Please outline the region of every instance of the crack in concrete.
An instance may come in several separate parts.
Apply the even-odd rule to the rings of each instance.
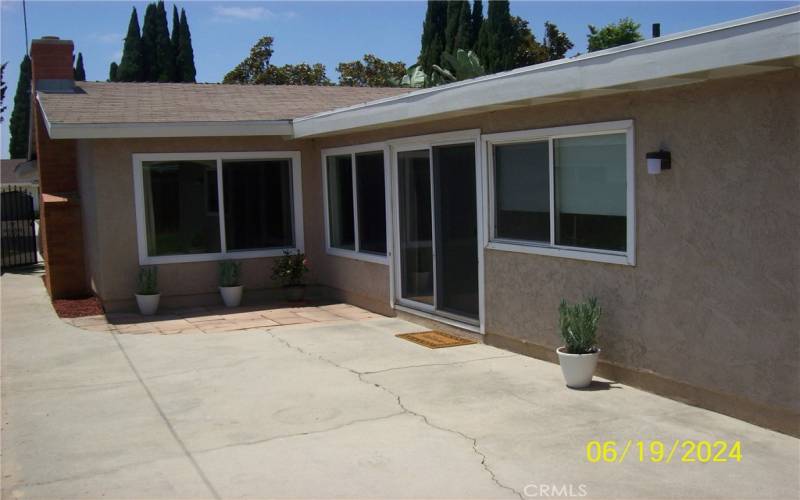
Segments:
[[[448,366],[466,364],[481,361],[514,357],[518,355],[512,354],[506,354],[508,355],[503,355],[480,358],[444,363],[434,363],[414,365],[403,366],[371,371],[359,372],[363,375],[379,374],[397,370],[442,366]]]
[[[404,410],[386,415],[352,420],[336,426],[324,429],[279,435],[257,440],[233,443],[217,447],[202,449],[192,451],[196,454],[206,453],[234,447],[258,445],[273,441],[313,435],[326,433],[342,429],[357,424],[384,420],[399,416],[406,414]]]
[[[431,422],[427,416],[409,409],[402,401],[400,396],[381,384],[367,380],[363,377],[376,372],[360,372],[339,364],[334,361],[317,354],[311,353],[293,344],[269,331],[266,333],[289,348],[295,350],[306,356],[314,358],[340,369],[348,371],[357,377],[360,382],[374,386],[393,396],[396,400],[397,405],[401,408],[402,413],[412,415],[422,420],[426,425],[437,430],[454,434],[470,442],[474,453],[481,458],[481,466],[488,474],[493,482],[499,487],[513,493],[522,500],[524,500],[524,496],[521,492],[510,486],[502,483],[487,463],[487,456],[478,449],[478,440],[460,431],[437,425]],[[448,363],[451,364],[458,364],[462,362]]]

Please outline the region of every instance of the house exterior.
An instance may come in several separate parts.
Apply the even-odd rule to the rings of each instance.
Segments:
[[[31,50],[36,100],[36,143],[42,193],[43,239],[48,288],[55,298],[94,292],[109,310],[132,308],[138,266],[158,264],[162,303],[167,307],[217,302],[217,261],[240,258],[248,295],[266,297],[274,293],[269,277],[273,260],[286,249],[305,250],[312,267],[310,282],[322,293],[389,315],[401,314],[479,334],[486,343],[554,361],[559,300],[596,296],[604,310],[600,330],[602,375],[785,432],[800,435],[800,241],[798,237],[800,141],[800,10],[796,7],[692,31],[425,90],[72,82],[72,42],[54,39],[34,40]],[[650,153],[669,154],[671,168],[651,173]]]

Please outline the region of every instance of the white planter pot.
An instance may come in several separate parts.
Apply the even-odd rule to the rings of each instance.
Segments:
[[[238,307],[241,302],[243,290],[243,285],[227,287],[219,287],[220,292],[224,303],[226,307]]]
[[[591,385],[593,375],[596,368],[599,356],[600,350],[594,353],[586,354],[572,354],[563,352],[564,347],[558,347],[557,352],[562,372],[568,387],[573,388],[582,388]]]
[[[135,294],[136,299],[141,315],[153,315],[157,311],[159,304],[160,298],[160,294],[146,295]]]

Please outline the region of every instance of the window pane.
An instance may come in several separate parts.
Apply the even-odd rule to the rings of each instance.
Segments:
[[[327,171],[329,214],[330,246],[336,248],[355,250],[354,212],[353,205],[352,162],[350,154],[341,156],[328,157]]]
[[[143,176],[148,255],[154,256],[184,254],[215,253],[220,252],[220,239],[218,209],[216,197],[211,198],[210,193],[216,193],[216,161],[212,160],[197,161],[143,162]]]
[[[610,134],[593,136],[558,139],[554,141],[557,213],[556,230],[556,243],[560,245],[622,251],[626,251],[626,134]]]
[[[384,164],[383,152],[356,154],[356,171],[358,222],[359,226],[359,251],[386,255],[386,222],[385,199]]]
[[[226,246],[228,251],[290,247],[294,245],[292,207],[292,183],[291,160],[286,159],[278,160],[223,160],[223,190],[224,194]]]
[[[548,141],[530,143],[495,146],[495,229],[496,237],[550,243],[549,149]]]

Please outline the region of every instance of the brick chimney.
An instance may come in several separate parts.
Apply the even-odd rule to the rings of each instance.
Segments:
[[[32,66],[33,104],[32,109],[35,128],[35,147],[38,166],[41,196],[40,205],[40,229],[42,252],[45,260],[46,284],[51,297],[55,299],[86,296],[88,292],[84,260],[84,248],[78,178],[77,144],[75,140],[54,140],[49,137],[38,97],[39,93],[65,93],[74,92],[73,55],[73,42],[52,37],[45,37],[32,41],[30,52]]]

